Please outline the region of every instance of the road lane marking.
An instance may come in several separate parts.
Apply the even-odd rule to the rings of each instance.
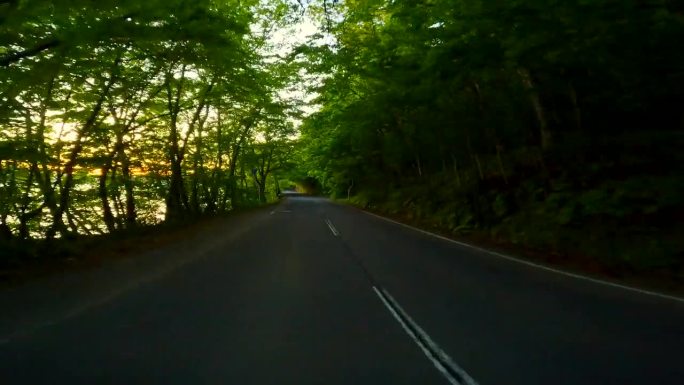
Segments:
[[[340,233],[338,231],[334,226],[329,219],[325,219],[325,222],[333,234],[334,236],[338,237]]]
[[[477,385],[477,382],[471,377],[446,354],[429,336],[399,305],[387,291],[373,286],[373,289],[386,307],[410,337],[421,349],[428,359],[430,359],[439,372],[453,385]]]
[[[594,278],[557,269],[510,256],[466,243],[458,241],[424,230],[375,214],[364,210],[360,210],[369,215],[383,220],[427,235],[455,244],[469,248],[508,260],[547,271],[563,275],[577,279],[591,282],[597,284],[608,286],[655,297],[671,300],[682,303],[684,303],[684,298],[642,289]]]

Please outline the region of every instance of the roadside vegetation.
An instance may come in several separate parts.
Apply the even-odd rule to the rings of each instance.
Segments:
[[[179,222],[264,203],[275,198],[279,188],[278,178],[293,148],[294,118],[299,113],[294,102],[278,94],[296,80],[296,67],[285,57],[274,60],[276,53],[269,41],[271,32],[284,25],[292,10],[288,2],[186,0],[116,1],[61,1],[23,0],[0,3],[0,233],[0,265],[16,261],[18,256],[35,257],[56,254],[54,247],[71,239],[115,233],[136,233],[162,222]]]
[[[327,76],[319,90],[321,110],[307,119],[302,128],[305,174],[316,179],[324,192],[358,205],[453,234],[536,252],[547,259],[574,261],[588,268],[623,274],[654,272],[682,281],[684,272],[684,114],[684,51],[677,47],[684,37],[684,8],[671,1],[514,1],[498,2],[486,0],[404,1],[340,1],[326,25],[336,44],[313,40],[300,51],[309,57],[310,70]]]
[[[450,234],[515,248],[617,274],[657,273],[681,281],[684,274],[684,50],[678,48],[684,37],[684,7],[672,1],[555,1],[423,0],[419,1],[359,0],[148,0],[62,1],[23,0],[0,3],[0,263],[51,254],[56,241],[131,232],[162,223],[181,223],[275,200],[282,187],[297,181],[301,190],[321,193]],[[318,29],[294,49],[284,49],[273,40],[304,21]]]

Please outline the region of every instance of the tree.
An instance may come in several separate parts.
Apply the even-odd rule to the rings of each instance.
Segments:
[[[46,1],[10,2],[0,9],[0,36],[6,44],[0,49],[1,85],[0,133],[0,178],[3,195],[0,201],[3,237],[59,237],[115,231],[161,220],[178,220],[237,207],[246,190],[241,170],[248,166],[243,158],[257,152],[251,148],[261,146],[254,137],[271,129],[266,126],[287,119],[287,108],[269,110],[274,103],[276,89],[293,78],[292,67],[288,72],[266,62],[264,50],[270,31],[290,16],[286,2],[263,4],[257,1],[210,0],[192,1],[103,1],[96,4],[56,0]],[[278,151],[274,148],[271,170],[275,167]],[[249,191],[255,196],[264,197],[264,192]]]

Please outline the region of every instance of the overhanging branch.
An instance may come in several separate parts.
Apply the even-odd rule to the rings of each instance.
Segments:
[[[1,57],[0,58],[0,66],[6,67],[22,59],[29,57],[35,56],[46,50],[56,47],[62,43],[57,39],[52,39],[25,50],[16,52],[12,52]]]

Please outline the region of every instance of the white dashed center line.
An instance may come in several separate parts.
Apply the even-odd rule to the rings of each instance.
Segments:
[[[430,337],[420,326],[416,324],[410,316],[406,313],[386,290],[373,286],[373,289],[386,307],[410,337],[421,349],[428,359],[430,359],[439,372],[453,385],[477,385],[477,382],[471,377],[446,354]]]
[[[325,222],[330,229],[334,236],[339,236],[340,234],[339,232],[331,222],[329,219],[325,219]]]

